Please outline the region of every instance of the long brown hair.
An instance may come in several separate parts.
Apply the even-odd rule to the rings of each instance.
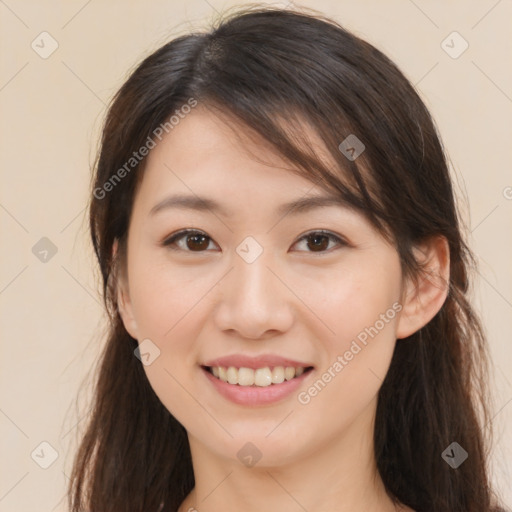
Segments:
[[[447,238],[450,251],[449,295],[440,311],[426,326],[406,339],[398,340],[389,370],[379,392],[374,437],[377,466],[390,497],[420,512],[485,512],[496,510],[487,472],[489,419],[487,411],[487,350],[483,331],[467,299],[468,272],[475,263],[462,235],[446,158],[432,118],[412,85],[383,53],[320,14],[253,6],[225,16],[208,32],[179,36],[150,55],[138,66],[113,99],[106,118],[92,185],[89,211],[92,242],[100,266],[109,330],[97,377],[92,411],[75,460],[68,492],[71,512],[141,512],[176,511],[195,484],[186,430],[158,400],[134,351],[138,343],[126,332],[116,305],[116,274],[125,264],[127,235],[134,195],[143,174],[146,159],[134,162],[132,154],[174,127],[169,117],[196,101],[244,125],[290,162],[297,173],[339,195],[365,215],[398,249],[404,274],[419,277],[421,272],[411,252],[414,245],[438,235]],[[333,158],[329,164],[315,152],[304,133],[305,123],[314,128]],[[455,441],[470,455],[454,470],[440,454]],[[351,134],[365,144],[365,151],[356,159],[346,158],[339,145]],[[120,248],[115,258],[111,249],[117,239]]]

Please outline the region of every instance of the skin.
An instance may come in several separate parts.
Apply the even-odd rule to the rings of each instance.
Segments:
[[[304,196],[327,194],[307,180],[287,170],[290,166],[239,127],[234,130],[200,104],[151,151],[141,185],[136,194],[128,233],[127,260],[118,282],[119,309],[127,331],[140,342],[148,338],[160,349],[160,356],[144,368],[152,387],[166,408],[183,424],[188,433],[197,485],[180,507],[180,512],[197,510],[203,512],[280,510],[284,512],[411,510],[393,505],[377,471],[373,451],[373,430],[378,391],[387,372],[397,338],[407,337],[427,323],[438,311],[445,299],[449,257],[445,241],[437,238],[416,251],[432,276],[416,285],[403,279],[398,254],[361,214],[340,206],[321,207],[298,215],[277,216],[275,210],[281,204]],[[255,355],[270,353],[293,358],[316,367],[298,391],[278,403],[264,406],[236,405],[219,395],[198,366],[209,359],[236,353]],[[396,303],[402,308],[307,405],[298,402],[297,393],[308,389],[344,353],[365,327],[371,326]],[[151,207],[174,192],[216,198],[231,214],[227,217],[207,211],[168,209],[150,217]],[[191,251],[184,236],[176,250],[162,246],[162,241],[183,228],[194,228],[208,235],[207,250]],[[305,234],[322,228],[342,237],[349,243],[341,246],[333,239],[322,253],[300,238]],[[263,247],[263,253],[250,265],[237,254],[236,247],[249,235]],[[251,468],[244,466],[236,454],[249,441],[261,452],[261,459]],[[250,154],[265,158],[269,165],[256,161]],[[310,133],[318,148],[322,144]]]

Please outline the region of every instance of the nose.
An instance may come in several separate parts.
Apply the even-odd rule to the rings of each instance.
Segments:
[[[283,282],[281,276],[264,251],[254,262],[248,263],[235,254],[233,261],[233,268],[219,284],[219,294],[220,298],[215,311],[215,321],[218,328],[224,331],[235,331],[240,338],[253,339],[264,339],[286,331],[290,328],[293,322],[293,295]]]

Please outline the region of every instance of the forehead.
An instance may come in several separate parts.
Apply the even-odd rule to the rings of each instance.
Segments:
[[[260,201],[284,200],[306,194],[320,191],[313,182],[298,174],[291,164],[278,154],[274,147],[246,126],[230,118],[220,117],[202,105],[198,105],[164,136],[148,156],[139,192],[140,200],[144,202],[150,201],[154,202],[170,192],[186,193],[190,195],[216,197],[221,203],[229,203],[237,199],[247,199],[257,195]],[[309,130],[309,135],[315,145],[321,149],[321,143],[315,137],[313,130]]]

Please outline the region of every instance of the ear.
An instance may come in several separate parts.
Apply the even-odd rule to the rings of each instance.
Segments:
[[[138,339],[138,328],[134,316],[128,285],[127,270],[121,263],[121,257],[119,253],[118,240],[116,239],[113,244],[112,252],[115,265],[115,278],[116,284],[118,309],[125,328],[132,338]]]
[[[413,249],[416,259],[423,269],[419,276],[414,279],[407,279],[405,283],[402,298],[402,309],[398,323],[396,337],[400,339],[408,337],[423,327],[438,313],[446,299],[449,290],[450,264],[449,244],[444,236],[436,236]]]

